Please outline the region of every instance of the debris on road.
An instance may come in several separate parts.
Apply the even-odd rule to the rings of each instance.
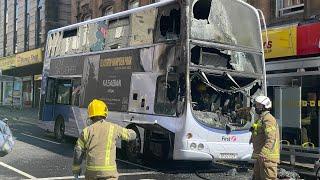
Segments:
[[[237,171],[236,168],[232,168],[234,169],[230,169],[230,170],[226,172],[226,176],[236,176],[237,175]]]
[[[281,179],[289,179],[287,178],[292,179],[300,179],[300,177],[298,173],[294,171],[288,171],[282,168],[279,168],[278,171],[278,178]]]

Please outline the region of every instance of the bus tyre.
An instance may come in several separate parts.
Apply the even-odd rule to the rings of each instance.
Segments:
[[[135,140],[127,142],[126,141],[122,141],[122,148],[125,156],[129,161],[136,162],[138,160],[141,149],[141,139],[139,131],[137,127],[133,126],[127,128],[135,131],[137,136]]]
[[[58,117],[55,123],[54,132],[55,137],[58,142],[61,142],[63,140],[65,131],[65,127],[64,120],[60,117],[59,119]]]

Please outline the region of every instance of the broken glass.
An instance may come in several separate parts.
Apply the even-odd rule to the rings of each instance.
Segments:
[[[239,72],[254,73],[261,73],[262,71],[262,56],[257,54],[241,52],[230,50],[225,50],[214,48],[203,47],[197,46],[191,46],[191,63],[194,65],[208,66],[213,67],[219,69],[225,69],[234,70]]]
[[[237,45],[251,47],[262,51],[260,32],[259,27],[260,29],[259,19],[256,12],[247,5],[239,1],[229,0],[194,0],[191,5],[192,10],[191,19],[191,38],[208,41],[212,41],[219,42],[226,44]]]
[[[157,9],[149,9],[151,10],[146,10],[141,12],[135,13],[130,16],[131,18],[131,35],[130,44],[131,46],[136,45],[152,44],[153,42],[153,35],[155,27],[155,23],[157,14]]]
[[[255,94],[262,91],[262,86],[260,86],[258,82],[256,87],[252,82],[261,81],[243,77],[229,77],[226,75],[206,75],[203,77],[202,73],[196,72],[191,72],[191,87],[192,107],[192,111],[196,119],[202,123],[210,127],[225,129],[227,127],[231,127],[232,130],[248,129],[252,122],[254,113],[250,103],[251,99],[250,94]],[[233,91],[229,89],[236,89]]]

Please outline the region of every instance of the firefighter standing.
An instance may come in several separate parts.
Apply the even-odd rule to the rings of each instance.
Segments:
[[[76,178],[80,175],[81,171],[80,166],[85,155],[86,161],[86,166],[85,179],[95,180],[98,179],[118,179],[118,174],[116,164],[116,139],[119,138],[126,141],[132,140],[136,138],[136,133],[132,130],[124,128],[112,123],[106,121],[108,110],[106,104],[102,101],[94,99],[89,105],[88,108],[88,113],[89,117],[92,121],[92,125],[84,128],[75,146],[73,163],[72,170]]]
[[[276,120],[270,113],[270,112],[267,110],[271,108],[272,104],[269,98],[265,96],[259,96],[255,98],[255,112],[259,115],[259,119],[255,121],[251,129],[252,131],[252,136],[250,141],[253,143],[253,153],[252,157],[256,160],[254,165],[253,180],[270,180],[277,179],[277,165],[279,162],[279,153],[280,149],[279,130]]]

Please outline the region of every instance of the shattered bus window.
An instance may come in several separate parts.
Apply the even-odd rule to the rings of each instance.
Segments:
[[[253,73],[258,73],[258,69],[261,69],[262,64],[261,64],[259,59],[259,55],[257,55],[250,53],[239,52],[230,50],[223,50],[215,48],[211,48],[195,46],[191,48],[191,62],[195,65],[209,66],[214,67],[220,69],[228,69],[242,72]]]
[[[106,40],[105,49],[109,49],[122,48],[127,47],[129,43],[130,38],[129,37],[129,17],[123,17],[125,18],[111,20],[109,21],[108,30],[108,37]]]
[[[257,29],[260,27],[254,27],[252,22],[257,21],[258,15],[251,11],[244,11],[246,10],[239,11],[236,6],[232,6],[234,0],[193,0],[192,4],[191,23],[191,38],[207,41],[219,42],[232,45],[238,45],[250,47],[257,49],[261,49],[261,44],[259,43],[260,35],[259,33],[247,33],[252,31],[252,29]],[[241,24],[237,23],[230,23],[233,22],[241,22]],[[253,32],[259,32],[258,30]]]
[[[153,38],[155,26],[155,23],[157,15],[157,10],[155,7],[154,9],[146,10],[142,12],[135,13],[130,16],[132,18],[130,19],[131,25],[131,35],[130,46],[139,45],[152,44],[153,42]]]
[[[166,80],[166,76],[162,76],[158,77],[157,83],[156,98],[154,110],[157,114],[171,115],[175,115],[176,113],[177,98],[178,88],[178,84],[177,77],[173,75],[172,76],[168,76]]]
[[[180,27],[181,11],[178,4],[174,4],[169,7],[163,8],[159,8],[159,11],[157,21],[157,26],[156,37],[157,41],[172,40],[178,39],[180,34]]]
[[[249,128],[252,121],[252,114],[250,106],[250,99],[249,95],[251,91],[257,92],[258,88],[262,88],[262,86],[256,86],[254,82],[258,82],[254,78],[234,77],[234,79],[241,88],[234,87],[236,86],[232,80],[228,78],[224,75],[207,75],[206,78],[208,79],[207,83],[204,79],[198,72],[194,72],[191,76],[191,87],[192,105],[193,113],[198,120],[206,125],[212,127],[225,129],[227,127],[225,126],[232,127],[234,130],[245,129]]]

